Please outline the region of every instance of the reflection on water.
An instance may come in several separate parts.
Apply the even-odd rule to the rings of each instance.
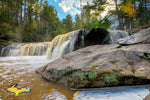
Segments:
[[[54,89],[49,90],[52,92],[50,93],[45,95],[40,99],[44,100],[54,100],[52,99],[57,100],[67,100],[66,96],[65,96],[60,92],[59,92]],[[44,98],[45,99],[43,99],[43,98]]]
[[[144,88],[134,88],[116,89],[109,91],[111,90],[105,90],[81,91],[77,91],[74,95],[74,91],[71,91],[63,88],[59,86],[53,84],[41,78],[41,76],[36,74],[35,71],[40,67],[51,61],[45,59],[45,57],[39,56],[41,57],[35,56],[34,57],[28,56],[21,56],[19,57],[0,57],[0,100],[74,100],[72,99],[77,100],[143,100],[149,93],[148,89]],[[16,83],[17,83],[19,88],[20,87],[26,86],[29,87],[31,90],[31,92],[29,93],[22,94],[17,97],[14,94],[6,92],[4,88],[9,86]]]
[[[68,90],[60,87],[60,86],[55,85],[43,79],[38,75],[35,72],[36,69],[44,65],[50,61],[46,60],[44,56],[42,57],[36,57],[26,56],[22,56],[20,57],[0,57],[0,100],[68,100],[72,100],[73,96],[73,91]],[[31,88],[31,92],[29,93],[22,94],[17,97],[14,94],[6,92],[4,88],[9,86],[16,83],[18,84],[18,87],[26,86]]]

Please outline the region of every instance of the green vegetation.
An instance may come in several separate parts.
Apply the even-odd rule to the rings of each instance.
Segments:
[[[91,70],[90,70],[86,72],[87,75],[90,80],[95,79],[97,77],[97,73],[95,71]]]
[[[115,22],[118,21],[118,25],[117,25],[116,29],[126,30],[134,28],[141,26],[150,25],[150,7],[148,6],[150,3],[150,1],[148,0],[114,0],[116,9],[112,11],[110,11],[111,15],[109,16],[114,16],[116,17]],[[121,1],[121,3],[118,2]]]
[[[85,80],[89,80],[87,79],[91,80],[96,78],[97,77],[97,73],[95,71],[91,70],[87,71],[76,71],[73,75],[73,79],[77,79],[81,81]]]
[[[136,71],[136,69],[132,67],[131,67],[131,70],[134,75]]]
[[[99,68],[99,66],[98,65],[94,65],[89,69],[94,70],[100,69]]]
[[[117,81],[117,75],[113,73],[109,73],[110,74],[106,74],[104,77],[105,82],[109,83],[112,82]]]
[[[63,34],[78,28],[76,28],[74,27],[74,23],[73,23],[71,15],[67,15],[65,19],[62,21],[60,21],[57,15],[57,13],[54,7],[50,5],[49,4],[47,0],[1,0],[0,3],[0,40],[4,40],[18,42],[34,42],[49,41],[53,39],[56,35]]]
[[[83,71],[78,71],[73,74],[73,78],[75,78],[81,81],[85,80],[86,78],[86,73]]]
[[[109,0],[93,0],[93,4],[92,5],[88,3],[87,5],[83,7],[82,15],[83,17],[84,28],[88,28],[97,27],[113,29],[124,30],[128,30],[134,28],[136,28],[140,26],[150,25],[150,7],[148,6],[150,3],[150,1],[148,0],[112,0],[112,2],[106,2]],[[110,6],[112,7],[113,9],[112,3],[116,4],[115,5],[115,8],[114,10],[109,9],[111,10],[109,12],[105,17],[101,15],[104,10],[105,12],[106,6]]]
[[[109,2],[106,1],[108,0],[93,0],[93,4],[86,3],[88,4],[83,6],[82,7],[81,15],[76,14],[75,19],[75,21],[73,21],[72,16],[68,14],[62,21],[58,18],[56,10],[53,6],[49,5],[48,1],[46,0],[1,0],[0,3],[0,41],[7,40],[5,41],[22,42],[33,42],[50,41],[57,35],[66,33],[73,30],[85,28],[91,29],[89,28],[97,27],[113,29],[118,29],[125,30],[135,28],[140,26],[149,25],[150,25],[150,8],[148,5],[150,2],[147,0],[113,0],[111,1],[115,3],[115,9],[109,12],[105,17],[101,15],[103,11],[105,11],[106,6],[110,6]]]
[[[63,76],[64,77],[59,78],[59,81],[64,80],[62,81],[67,80],[68,87],[69,86],[75,88],[81,88],[85,87],[83,88],[90,87],[106,87],[117,86],[134,85],[148,84],[150,81],[150,80],[145,77],[137,77],[132,74],[126,75],[120,73],[122,72],[115,70],[103,70],[102,68],[102,71],[97,72],[93,70],[89,70],[85,71],[81,70],[77,70],[71,71]]]

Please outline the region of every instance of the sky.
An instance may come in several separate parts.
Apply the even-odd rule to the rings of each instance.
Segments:
[[[73,17],[73,21],[74,19],[76,14],[81,14],[80,7],[80,0],[52,0],[48,0],[49,4],[53,6],[54,6],[57,11],[59,19],[61,20],[65,18],[67,14],[69,14]],[[88,1],[90,3],[93,1],[91,0],[81,0],[82,1],[82,5],[86,5]]]

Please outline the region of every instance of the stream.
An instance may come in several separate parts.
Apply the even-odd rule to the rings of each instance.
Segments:
[[[51,61],[47,60],[46,60],[44,56],[19,56],[17,57],[0,57],[0,100],[72,100],[74,92],[63,88],[59,86],[53,84],[45,80],[39,75],[35,73],[36,69],[37,69],[42,66]],[[16,96],[13,94],[6,91],[5,92],[5,87],[8,87],[13,84],[19,84],[17,85],[21,87],[25,86],[29,87],[31,90],[31,92],[29,93],[22,94],[18,96]]]
[[[117,88],[111,89],[113,88],[105,89],[98,89],[82,90],[69,90],[67,89],[51,83],[43,78],[35,72],[37,69],[43,66],[48,63],[52,60],[54,60],[62,56],[63,55],[73,51],[77,49],[76,47],[80,48],[85,46],[86,39],[85,41],[85,35],[89,34],[93,34],[92,31],[88,33],[88,31],[84,30],[75,30],[77,31],[73,31],[66,34],[56,36],[51,42],[29,43],[16,43],[10,44],[6,47],[2,48],[1,52],[1,56],[6,56],[4,57],[0,57],[0,100],[143,100],[146,96],[150,94],[148,89],[144,86],[140,87],[133,87]],[[18,96],[16,96],[13,94],[6,91],[5,89],[14,84],[18,84],[18,87],[22,87],[26,86],[30,88],[32,92],[28,93],[25,93]],[[109,40],[110,44],[115,43],[119,39],[128,36],[127,32],[116,30],[118,31],[109,31],[109,37],[104,35],[104,40],[106,39],[105,38]],[[99,29],[96,34],[97,34],[103,30]],[[104,42],[104,41],[100,43],[97,44],[100,44]],[[88,37],[91,38],[91,36]]]
[[[112,89],[99,89],[78,91],[72,91],[65,88],[63,88],[57,85],[55,85],[43,79],[40,75],[36,74],[35,70],[42,66],[51,61],[47,60],[45,56],[17,56],[15,57],[0,57],[0,100],[142,100],[149,94],[149,90],[147,88],[143,87],[135,87]],[[17,85],[21,87],[25,86],[29,87],[31,90],[31,92],[29,93],[25,93],[18,96],[16,96],[13,94],[6,91],[5,92],[5,87],[8,87],[13,84],[19,84]]]

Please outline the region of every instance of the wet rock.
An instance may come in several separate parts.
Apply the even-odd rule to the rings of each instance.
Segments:
[[[132,35],[118,40],[118,43],[124,45],[135,44],[142,43],[146,44],[144,43],[150,43],[150,27],[146,29],[144,29],[142,30],[137,33]]]
[[[149,96],[148,94],[144,100],[150,100],[150,89],[149,92]]]
[[[83,29],[85,30],[79,31],[78,35],[78,39],[77,37],[75,45],[74,50],[77,50],[81,48],[94,45],[107,44],[117,44],[119,39],[126,37],[129,35],[128,32],[121,30],[110,30],[106,31],[108,30],[101,28],[94,28],[90,30]]]
[[[43,78],[44,78],[52,82],[66,86],[72,88],[101,87],[129,85],[133,85],[146,84],[150,83],[150,44],[140,44],[138,45],[125,46],[115,45],[100,45],[90,46],[70,53],[56,60],[51,62],[45,66],[37,70],[37,72],[41,74]]]
[[[129,33],[125,31],[121,30],[108,30],[109,32],[110,42],[109,40],[110,44],[118,44],[118,40],[122,38],[124,38],[130,35],[129,34]]]
[[[122,88],[124,87],[120,88],[116,88],[112,89],[112,88],[99,89],[91,90],[93,89],[85,91],[84,90],[82,91],[78,91],[74,94],[74,98],[72,99],[77,100],[143,100],[143,98],[145,98],[149,93],[148,89],[147,89],[143,87],[137,87],[139,88],[135,87],[137,88],[133,87],[135,88],[131,87],[133,88],[129,87],[131,88],[127,87]],[[149,100],[150,100],[150,99],[146,99]]]

